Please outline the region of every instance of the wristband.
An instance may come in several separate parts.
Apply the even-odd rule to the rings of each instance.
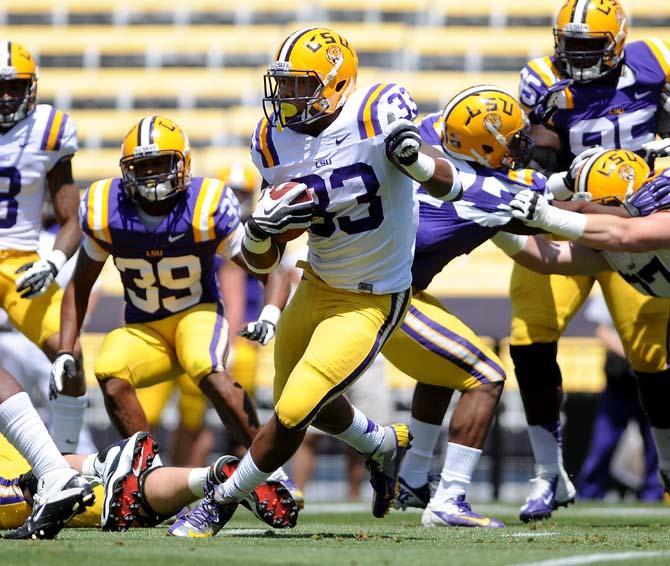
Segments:
[[[434,174],[436,166],[435,159],[423,153],[419,152],[416,161],[412,164],[407,166],[403,165],[403,169],[415,180],[421,183],[430,180]]]
[[[547,231],[570,240],[575,240],[582,236],[586,227],[587,217],[583,214],[564,210],[554,207],[550,207],[545,221],[539,227]]]
[[[253,235],[247,224],[245,224],[245,234],[243,240],[244,247],[250,252],[257,255],[263,254],[269,250],[272,244],[271,238],[259,238]]]
[[[558,173],[555,173],[549,176],[546,184],[546,188],[556,200],[565,201],[572,199],[575,194],[575,192],[566,185],[567,172],[562,172]]]
[[[491,240],[494,244],[509,256],[512,257],[516,255],[523,250],[528,239],[528,236],[522,235],[518,235],[505,232],[498,232]]]
[[[64,252],[58,249],[52,249],[46,256],[44,259],[52,263],[56,267],[57,271],[60,271],[67,261],[67,257]]]
[[[270,323],[276,327],[278,322],[281,315],[281,310],[277,306],[270,304],[266,304],[263,308],[259,316],[259,321],[266,321]]]

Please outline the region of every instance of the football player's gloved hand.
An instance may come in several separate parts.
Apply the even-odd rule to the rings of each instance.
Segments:
[[[528,189],[524,189],[515,195],[508,205],[513,217],[521,221],[530,226],[544,229],[549,223],[549,217],[552,207],[546,199],[536,191],[532,191]]]
[[[567,187],[574,192],[574,182],[580,170],[587,160],[597,155],[599,155],[607,151],[607,150],[600,146],[594,146],[584,150],[575,157],[571,163],[566,175],[565,180],[566,187]]]
[[[279,199],[271,198],[269,190],[265,190],[259,200],[251,217],[247,222],[248,227],[252,234],[266,238],[270,236],[280,234],[288,230],[309,228],[311,224],[316,211],[316,205],[312,199],[306,202],[293,203],[291,202],[309,189],[305,184],[300,183],[290,189]]]
[[[277,325],[281,312],[279,308],[273,305],[266,305],[262,310],[257,321],[248,323],[245,328],[238,332],[237,334],[250,340],[258,342],[262,345],[267,345],[275,335]]]
[[[642,149],[645,153],[645,156],[648,160],[651,156],[656,157],[664,157],[670,155],[670,138],[663,138],[661,139],[657,139],[646,143],[642,145]]]
[[[62,392],[65,381],[76,378],[76,363],[73,354],[69,352],[62,351],[57,353],[57,356],[52,365],[50,379],[49,398],[52,400],[58,397],[58,394]]]
[[[401,119],[390,122],[385,134],[386,153],[390,160],[394,158],[403,166],[411,166],[417,161],[421,142],[421,138],[418,128],[412,121],[405,119]]]
[[[644,185],[637,191],[625,199],[624,205],[631,216],[647,216],[657,211],[670,209],[670,177],[662,173]]]
[[[665,111],[670,113],[670,83],[665,83],[662,89],[659,99],[660,105]]]
[[[551,118],[558,108],[558,103],[561,92],[573,84],[573,79],[565,79],[557,82],[549,87],[545,93],[541,96],[528,114],[528,118],[531,124],[545,124]]]
[[[32,298],[44,294],[54,280],[59,271],[65,263],[67,259],[64,253],[59,250],[52,250],[46,258],[42,258],[37,261],[28,263],[20,267],[16,271],[17,274],[21,274],[16,280],[16,290],[20,293],[22,298]]]

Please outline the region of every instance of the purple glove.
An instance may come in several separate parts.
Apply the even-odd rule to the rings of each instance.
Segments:
[[[573,79],[565,79],[557,82],[549,87],[545,93],[541,96],[528,114],[528,118],[531,124],[545,124],[558,109],[558,100],[561,92],[573,84]]]
[[[627,198],[624,204],[631,216],[647,216],[655,212],[663,210],[670,209],[670,169],[648,182],[637,191]]]

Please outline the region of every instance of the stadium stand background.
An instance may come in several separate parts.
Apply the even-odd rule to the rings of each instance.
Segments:
[[[194,147],[194,172],[215,175],[224,163],[247,156],[249,138],[260,116],[264,68],[280,41],[295,28],[316,23],[334,27],[355,45],[360,61],[359,85],[379,81],[401,82],[409,89],[423,113],[439,110],[452,95],[471,84],[493,83],[516,93],[519,70],[529,58],[552,52],[551,25],[559,0],[365,0],[285,0],[278,2],[271,0],[161,0],[1,0],[0,5],[0,36],[26,45],[40,62],[39,99],[69,112],[77,125],[81,150],[75,160],[75,174],[82,188],[90,181],[118,174],[119,145],[125,132],[142,116],[161,112],[185,127]],[[506,338],[510,322],[507,292],[511,262],[491,245],[485,245],[469,256],[456,259],[430,288],[480,334],[493,337],[511,374]],[[529,476],[528,444],[525,434],[525,422],[512,376],[505,398],[505,408],[491,437],[488,453],[479,473],[485,484],[483,496],[498,494],[498,487]],[[567,388],[573,395],[590,394],[602,389],[604,350],[591,336],[594,328],[579,315],[571,326],[559,352]],[[84,341],[89,371],[104,332],[120,323],[121,288],[114,268],[108,265],[104,273],[103,295]],[[630,39],[652,36],[669,37],[670,3],[666,0],[623,0],[632,26]],[[389,377],[400,407],[407,410],[413,383],[389,367]],[[268,387],[272,375],[270,352],[267,348],[259,373],[261,390]],[[107,416],[99,410],[89,415],[95,426],[107,427]],[[567,458],[573,472],[579,457]]]

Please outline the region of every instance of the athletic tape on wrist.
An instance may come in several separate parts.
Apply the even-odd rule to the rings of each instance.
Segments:
[[[525,246],[529,236],[512,234],[504,232],[498,232],[491,240],[493,243],[510,257],[517,255]]]
[[[259,320],[270,322],[272,324],[276,327],[278,322],[281,315],[281,310],[277,306],[270,304],[266,304],[263,308],[259,316]]]
[[[434,174],[436,166],[435,160],[430,156],[419,152],[416,161],[411,165],[407,166],[403,166],[404,170],[414,179],[418,182],[424,182],[430,180]]]
[[[67,256],[63,251],[56,249],[52,249],[45,258],[48,262],[49,261],[54,264],[57,270],[60,271],[67,261]]]

